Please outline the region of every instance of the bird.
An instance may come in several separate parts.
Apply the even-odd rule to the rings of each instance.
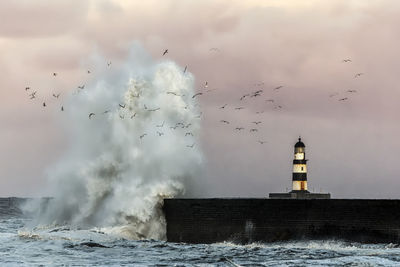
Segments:
[[[58,75],[58,74],[54,72],[53,75],[54,77]]]
[[[157,133],[160,137],[161,136],[165,134],[162,132],[157,131]]]
[[[244,95],[239,99],[242,100],[246,97],[251,95],[250,94],[246,94]]]
[[[274,99],[268,99],[264,101],[269,102],[273,103],[274,101]]]
[[[164,120],[163,123],[160,125],[156,125],[156,127],[163,127],[165,122]]]
[[[43,103],[43,107],[46,107],[46,103],[44,101]]]
[[[59,92],[59,94],[55,95],[57,94],[53,94],[53,97],[58,98],[59,98],[60,94]]]
[[[33,93],[28,96],[32,96],[31,97],[30,99],[34,99],[36,96],[36,91],[33,92]]]
[[[245,129],[242,127],[236,127],[235,130],[240,130],[238,131]]]
[[[61,107],[61,111],[64,111],[64,107],[62,105]]]
[[[356,74],[355,74],[354,78],[360,77],[360,76],[364,74],[365,73],[358,73]]]
[[[126,107],[126,104],[121,105],[123,104],[119,104],[119,107],[124,108]]]
[[[187,67],[186,65],[183,72],[184,73],[186,73]]]
[[[175,126],[171,126],[170,129],[174,129],[175,130],[178,126],[176,124]]]
[[[145,133],[141,135],[140,136],[139,138],[141,139],[148,134]]]
[[[95,113],[90,113],[89,115],[89,119],[91,119],[91,117],[95,115]]]
[[[149,112],[152,112],[160,110],[160,108],[157,108],[153,109],[148,109]],[[146,109],[147,109],[147,108],[146,107]]]
[[[106,113],[112,112],[110,110],[106,110],[102,113],[104,114],[108,114]]]
[[[110,60],[108,63],[107,61],[107,66],[109,67],[112,63]]]
[[[189,123],[185,126],[184,127],[184,128],[188,128],[193,124]]]
[[[264,111],[257,111],[256,114],[260,114],[266,112]]]
[[[208,86],[208,82],[206,80],[204,87],[207,88]]]
[[[192,148],[194,147],[195,143],[191,144],[193,145],[187,145],[187,147]]]
[[[259,130],[257,129],[254,128],[250,129],[250,132],[257,132]]]
[[[168,53],[168,49],[166,49],[163,53],[163,55],[161,56],[163,56]]]
[[[30,90],[30,87],[25,87],[25,91]]]
[[[170,92],[166,92],[166,94],[171,94],[177,96],[182,96],[180,95],[175,92],[168,91]]]
[[[144,105],[144,109],[148,110],[147,109],[147,107],[145,103]]]
[[[350,59],[346,59],[342,60],[342,62],[347,63],[348,62],[352,62],[352,60]]]
[[[87,73],[90,74],[92,72],[89,70],[87,70]]]
[[[133,119],[136,115],[136,113],[135,113],[129,118]]]
[[[224,105],[220,107],[220,109],[224,109],[227,105],[228,104],[224,104]]]
[[[260,141],[259,139],[258,143],[263,144],[267,142],[265,141]]]
[[[275,105],[274,109],[282,109],[282,106],[280,105],[276,106]]]
[[[282,88],[284,86],[281,85],[276,87],[275,86],[274,90],[278,90]]]
[[[200,92],[198,93],[196,93],[196,94],[192,96],[192,98],[196,98],[194,97],[202,95],[204,94]]]
[[[78,90],[79,89],[83,90],[85,87],[85,85],[81,85],[83,86],[78,86]]]
[[[332,97],[338,95],[338,93],[332,93],[334,94],[330,94],[329,97]]]
[[[243,107],[239,107],[235,108],[235,110],[240,110],[245,108]]]
[[[347,92],[352,93],[356,93],[358,91],[354,90],[347,90]]]
[[[191,135],[189,136],[194,136],[193,133],[189,132],[188,132],[184,134],[186,135],[185,136]]]
[[[124,119],[124,116],[123,115],[119,115],[120,118],[123,119]]]
[[[259,121],[253,121],[255,122],[251,122],[257,125],[263,122]]]
[[[346,97],[344,98],[342,98],[337,101],[344,101],[349,99]]]
[[[229,124],[229,121],[223,120],[219,121],[226,124]]]

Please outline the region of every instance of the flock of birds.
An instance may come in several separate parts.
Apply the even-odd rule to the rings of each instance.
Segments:
[[[264,91],[264,82],[258,82],[253,85],[253,90],[238,97],[238,101],[244,104],[249,99],[262,98]],[[245,131],[247,130],[249,133],[254,134],[259,132],[258,125],[263,123],[259,120],[255,120],[251,122],[252,127],[234,126],[233,129],[238,132]],[[192,123],[178,122],[174,125],[169,126],[170,130],[185,129],[184,136],[194,136],[192,132],[188,131]],[[276,98],[269,98],[264,100],[264,102],[275,110],[279,110],[283,109],[283,106],[277,102]],[[209,85],[207,81],[204,81],[203,90],[194,94],[191,98],[193,99],[214,91],[218,89],[208,89]],[[25,91],[29,92],[28,96],[31,100],[37,98],[37,91],[33,91],[30,86],[25,87]],[[341,102],[349,100],[349,96],[341,97],[339,93],[336,92],[329,95],[330,98],[338,97],[337,100]],[[165,121],[162,124],[156,125],[157,129],[156,134],[161,137],[165,134],[161,130],[164,126]],[[160,110],[160,108],[149,108],[144,104],[143,109],[148,112],[155,112]],[[232,111],[240,111],[245,109],[244,105],[232,106]],[[223,110],[230,108],[231,104],[226,103],[217,107],[218,109]],[[275,93],[279,92],[285,85],[280,85],[271,89]],[[176,92],[170,91],[165,93],[172,96],[183,97]],[[232,123],[226,119],[222,119],[218,121],[225,125],[229,125]],[[88,115],[88,119],[92,119],[97,114],[91,111]],[[77,87],[78,93],[86,88],[84,84]],[[59,99],[61,93],[53,93],[52,96],[55,99]],[[262,145],[268,142],[258,138],[257,142]],[[211,48],[209,52],[220,52],[219,48]],[[122,110],[126,108],[126,104],[119,104],[118,108]],[[356,73],[353,78],[358,78],[365,74],[363,73]],[[351,94],[357,93],[357,90],[347,90],[346,93]],[[130,115],[130,119],[133,119],[139,114],[135,112]],[[350,59],[343,59],[342,63],[349,63],[353,61]],[[165,49],[161,56],[165,56],[168,52],[168,49]],[[148,134],[144,133],[139,136],[141,140]],[[195,143],[189,145],[185,145],[189,148],[194,148]],[[107,62],[107,67],[111,67],[112,61]],[[110,110],[104,110],[103,115],[112,111]],[[187,66],[184,66],[183,73],[187,72]],[[125,115],[120,114],[120,119],[125,119]],[[57,77],[58,73],[54,72],[51,76]],[[46,101],[42,102],[43,107],[47,106]],[[60,110],[65,111],[64,106],[61,105]],[[200,114],[194,118],[201,118],[202,114],[201,112]],[[256,114],[264,113],[266,111],[258,111]],[[87,70],[87,74],[91,74],[91,70]],[[139,94],[133,97],[140,97]],[[182,108],[188,109],[188,106]]]

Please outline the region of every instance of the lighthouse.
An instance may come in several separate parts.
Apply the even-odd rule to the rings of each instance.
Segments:
[[[307,160],[305,154],[305,145],[302,141],[300,136],[294,146],[293,170],[292,173],[292,191],[285,193],[270,193],[268,198],[283,199],[330,199],[330,193],[314,193],[308,191],[307,180]]]
[[[297,191],[303,191],[303,192],[307,191],[307,159],[305,159],[305,146],[303,142],[301,141],[301,137],[299,137],[298,142],[295,144],[294,149],[293,171],[292,178],[292,190],[296,192]]]

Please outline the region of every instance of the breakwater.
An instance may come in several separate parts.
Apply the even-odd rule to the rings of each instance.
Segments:
[[[211,243],[229,241],[238,243],[261,242],[269,242],[302,239],[333,239],[372,243],[387,242],[400,243],[400,200],[348,199],[249,199],[235,198],[233,199],[165,199],[163,208],[167,224],[167,240],[171,242],[202,243]]]

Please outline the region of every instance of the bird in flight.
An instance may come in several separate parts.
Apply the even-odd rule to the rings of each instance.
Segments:
[[[83,90],[85,87],[85,85],[81,85],[83,86],[78,86],[78,90],[79,89]]]
[[[89,70],[87,70],[87,73],[90,74],[92,72]]]
[[[25,91],[29,90],[31,88],[29,87],[25,87]]]
[[[120,118],[123,119],[124,119],[124,116],[123,115],[119,115]]]
[[[250,94],[246,94],[244,95],[239,99],[242,100],[246,97],[251,95]]]
[[[207,88],[208,86],[208,82],[206,80],[204,87]]]
[[[163,123],[160,125],[156,125],[156,127],[163,127],[165,122],[164,120]]]
[[[160,108],[157,108],[153,109],[148,109],[149,112],[152,112],[160,110]],[[147,108],[146,107],[146,109],[147,109]]]
[[[354,78],[360,77],[360,76],[364,74],[365,73],[358,73],[356,74],[355,74]]]
[[[57,94],[53,94],[53,97],[58,98],[59,98],[60,94],[59,92],[59,94],[55,95]]]
[[[224,109],[227,105],[228,104],[224,104],[224,105],[220,107],[220,109]]]
[[[139,138],[141,139],[148,134],[145,133],[141,135],[140,136]]]
[[[251,122],[257,125],[263,122],[259,121],[253,121],[255,122]]]
[[[273,103],[274,101],[274,99],[268,99],[264,101],[269,102]]]
[[[188,132],[184,134],[186,135],[185,136],[191,135],[189,136],[194,136],[193,133],[189,132]]]
[[[187,145],[187,147],[192,148],[194,147],[195,143],[191,144],[193,145]]]
[[[43,103],[43,107],[46,107],[46,103],[44,101]]]
[[[204,94],[200,92],[198,93],[196,93],[196,94],[192,96],[192,98],[196,98],[194,97],[202,95]]]
[[[121,105],[123,104],[119,104],[119,107],[124,108],[125,108],[126,104]]]
[[[349,99],[346,97],[344,98],[342,98],[337,101],[345,101]]]
[[[89,117],[90,120],[91,118],[91,117],[95,115],[95,113],[90,113],[88,117]]]
[[[136,115],[136,113],[135,113],[129,118],[133,119]]]
[[[187,66],[185,66],[183,73],[186,73],[187,69]]]
[[[36,91],[33,92],[33,93],[29,95],[30,97],[30,99],[32,99],[36,98]]]
[[[259,139],[258,143],[263,144],[267,142],[265,141],[260,141]]]
[[[237,127],[234,129],[239,131],[245,129],[242,127]]]
[[[281,85],[276,87],[275,86],[274,90],[278,90],[282,88],[284,86]]]
[[[157,131],[157,133],[160,137],[161,136],[165,134],[162,132]]]
[[[229,124],[229,121],[223,120],[219,121],[226,124]]]
[[[250,129],[250,132],[257,132],[259,130],[257,129],[254,128]]]
[[[240,110],[245,108],[243,107],[239,107],[235,108],[235,110]]]
[[[329,97],[333,97],[339,94],[337,93],[332,93],[334,94],[330,94]]]
[[[342,60],[342,62],[347,63],[348,62],[352,62],[352,60],[350,59],[346,59]]]
[[[168,49],[166,49],[163,53],[163,55],[161,56],[163,56],[168,53]]]
[[[110,67],[112,63],[110,60],[108,63],[107,61],[107,66]]]
[[[166,94],[171,94],[177,96],[182,96],[180,95],[175,92],[168,91],[170,92],[166,92]]]
[[[347,92],[352,93],[356,93],[358,91],[354,90],[347,90]]]
[[[53,75],[54,77],[58,75],[58,74],[54,72]]]
[[[64,111],[64,107],[62,105],[61,107],[61,111]]]

